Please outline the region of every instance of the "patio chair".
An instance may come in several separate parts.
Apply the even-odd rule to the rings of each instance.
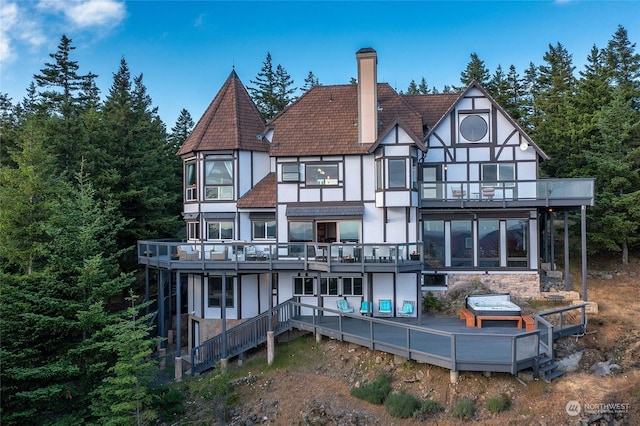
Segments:
[[[349,305],[347,300],[345,299],[340,299],[336,301],[338,309],[341,313],[353,313],[354,309],[350,306]]]
[[[402,307],[398,309],[398,313],[397,311],[398,316],[404,317],[408,317],[413,316],[414,312],[414,307],[415,303],[412,301],[404,301]]]
[[[391,300],[386,299],[382,299],[380,300],[379,301],[379,305],[378,314],[381,316],[391,316],[393,311],[392,307],[392,303]]]
[[[361,302],[360,313],[363,315],[367,315],[372,313],[372,307],[368,300],[364,300]]]

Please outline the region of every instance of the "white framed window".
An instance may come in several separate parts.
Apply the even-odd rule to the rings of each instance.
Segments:
[[[205,199],[210,200],[229,200],[233,199],[234,186],[233,183],[234,179],[233,161],[233,157],[229,155],[212,155],[206,157],[205,164]]]
[[[208,307],[221,307],[223,294],[222,283],[222,276],[210,276],[208,282]],[[226,284],[225,292],[226,302],[226,308],[233,308],[235,303],[234,290],[234,277],[226,277]]]
[[[208,240],[232,240],[234,235],[233,231],[233,227],[234,223],[231,221],[207,221]]]
[[[190,240],[199,240],[200,238],[200,223],[195,221],[189,221],[191,222],[187,222],[187,238]]]
[[[282,182],[300,182],[300,169],[298,163],[290,163],[288,164],[282,164]]]
[[[505,186],[510,187],[515,186],[515,163],[494,163],[492,164],[482,164],[482,175],[481,179],[483,183],[483,186],[495,186],[498,182]]]
[[[345,296],[363,296],[363,277],[342,277],[342,294]]]
[[[314,289],[315,291],[315,278],[311,277],[293,277],[294,291],[294,295],[299,296],[311,296],[315,294]]]
[[[310,185],[331,186],[338,185],[338,164],[332,163],[312,163],[305,165],[305,184]]]
[[[383,188],[383,164],[384,164],[382,159],[376,159],[375,162],[376,185],[376,190],[382,190]]]
[[[184,176],[185,178],[185,201],[193,201],[197,200],[197,166],[195,161],[190,161],[185,164]]]
[[[254,220],[252,223],[253,236],[251,237],[255,240],[270,239],[276,239],[276,220]]]

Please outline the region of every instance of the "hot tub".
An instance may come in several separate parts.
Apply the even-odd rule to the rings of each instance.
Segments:
[[[509,294],[481,294],[477,295],[470,295],[466,296],[466,307],[476,316],[521,316],[521,308],[517,305],[510,301],[510,297]]]

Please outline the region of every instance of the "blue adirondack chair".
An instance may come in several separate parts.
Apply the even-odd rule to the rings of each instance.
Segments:
[[[392,304],[391,300],[385,299],[381,299],[379,302],[379,307],[378,312],[380,316],[391,316],[393,311]]]
[[[336,301],[338,309],[338,310],[343,313],[354,313],[354,308],[350,307],[346,299],[340,299]]]

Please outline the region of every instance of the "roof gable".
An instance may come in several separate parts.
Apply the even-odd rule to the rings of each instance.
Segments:
[[[473,80],[468,86],[457,98],[428,131],[424,138],[425,142],[429,138],[442,121],[455,109],[459,101],[472,91],[474,89],[480,91],[484,97],[486,97],[490,102],[506,119],[522,136],[537,153],[541,158],[545,160],[549,159],[548,155],[541,149],[519,125],[493,98],[477,80]]]
[[[199,151],[208,151],[236,149],[259,151],[268,151],[268,144],[264,140],[257,138],[264,131],[264,119],[256,107],[234,69],[233,70],[178,152],[180,156]]]

